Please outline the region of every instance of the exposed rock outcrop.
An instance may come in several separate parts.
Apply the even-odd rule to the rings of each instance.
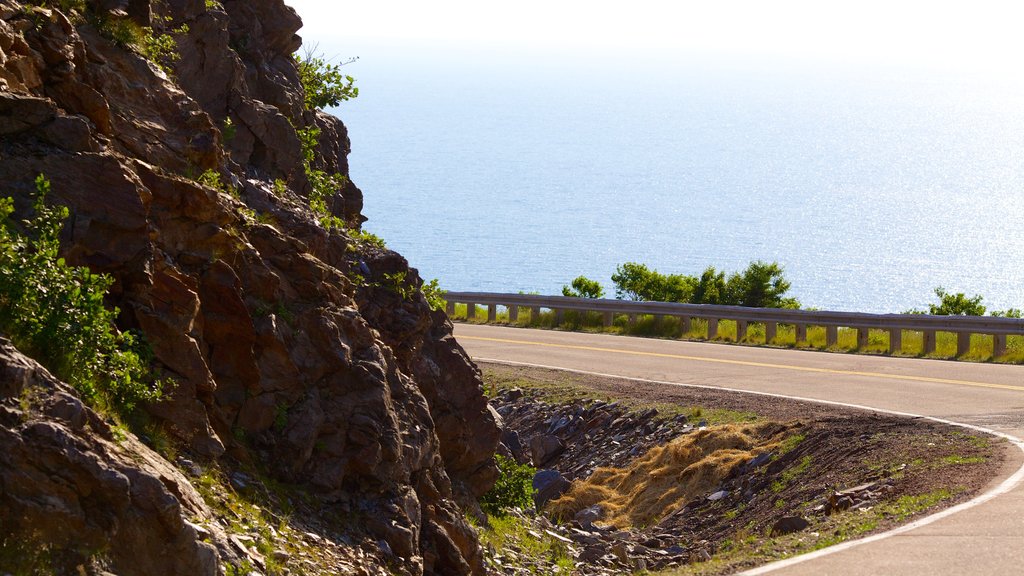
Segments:
[[[156,368],[177,383],[167,399],[145,409],[196,458],[260,463],[281,481],[309,487],[323,501],[355,516],[396,555],[396,569],[406,573],[463,574],[483,571],[479,547],[456,502],[468,504],[491,486],[496,472],[491,458],[499,436],[496,416],[483,397],[479,373],[453,338],[445,314],[431,311],[419,290],[421,279],[402,257],[344,231],[325,231],[308,208],[309,185],[297,128],[318,127],[321,133],[312,168],[347,175],[348,134],[337,118],[306,109],[292,53],[300,47],[300,18],[280,0],[192,0],[85,2],[85,14],[56,7],[77,3],[0,1],[0,196],[14,196],[17,217],[29,214],[35,175],[44,174],[52,181],[52,201],[70,207],[63,248],[68,262],[114,276],[111,304],[120,307],[120,328],[139,330],[154,352]],[[200,573],[224,559],[229,548],[201,545],[173,516],[203,519],[205,512],[183,478],[135,442],[112,444],[95,415],[87,427],[70,427],[46,409],[30,427],[12,412],[5,413],[1,432],[14,451],[0,487],[0,521],[43,517],[57,482],[16,482],[18,466],[36,466],[42,478],[58,468],[81,469],[117,498],[75,511],[94,543],[110,547],[117,574]],[[145,499],[182,510],[167,517],[165,530],[188,568],[165,562],[160,573],[132,563],[131,523],[103,515],[132,516]],[[134,50],[114,42],[104,27],[119,19],[175,36],[178,54],[172,77]],[[333,213],[355,231],[361,223],[362,192],[348,179],[327,203]],[[26,520],[21,528],[41,526],[38,537],[55,546],[71,546],[68,533]],[[97,465],[56,448],[76,437]],[[220,176],[225,191],[202,185],[194,180],[207,170]],[[73,393],[47,377],[52,396],[71,403]],[[130,473],[132,455],[147,454],[145,465]],[[4,384],[6,398],[15,398],[23,387]],[[99,468],[116,470],[125,480],[109,480]],[[35,497],[11,491],[37,489]],[[136,498],[135,489],[153,491]]]

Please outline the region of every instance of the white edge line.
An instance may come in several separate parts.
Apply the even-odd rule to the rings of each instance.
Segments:
[[[982,504],[998,496],[1008,493],[1024,480],[1024,463],[1014,473],[992,489],[970,500],[885,532],[833,545],[826,548],[770,563],[739,573],[749,576],[769,573],[797,564],[904,533],[930,524],[947,517]],[[726,387],[670,382],[536,364],[479,357],[473,360],[489,363],[524,366],[562,371],[586,375],[662,385],[723,391],[814,403],[861,410],[866,410],[898,416],[924,419],[939,423],[973,430],[1005,439],[1024,452],[1024,440],[1008,434],[987,428],[940,418],[878,408],[862,405]]]

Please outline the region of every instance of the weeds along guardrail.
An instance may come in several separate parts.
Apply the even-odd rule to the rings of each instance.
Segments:
[[[611,327],[619,316],[626,316],[630,324],[635,324],[640,316],[652,316],[656,324],[668,317],[676,318],[684,335],[694,330],[696,320],[706,325],[699,335],[711,340],[719,338],[719,323],[724,320],[735,322],[735,342],[749,341],[748,330],[752,324],[763,326],[764,344],[775,343],[780,326],[793,327],[795,345],[807,344],[808,327],[824,328],[825,347],[837,346],[840,328],[856,330],[856,350],[868,348],[870,330],[880,330],[888,333],[888,353],[895,354],[902,352],[904,331],[921,334],[923,354],[935,354],[938,333],[949,333],[955,336],[957,357],[964,356],[971,348],[972,334],[991,337],[993,359],[1007,353],[1007,338],[1013,336],[1024,337],[1024,319],[975,316],[945,316],[902,314],[885,314],[757,308],[734,306],[578,298],[573,297],[450,291],[445,294],[447,314],[454,319],[457,305],[466,305],[466,320],[476,319],[479,305],[487,308],[487,322],[496,322],[499,307],[505,307],[510,324],[520,322],[524,309],[533,321],[540,319],[544,309],[554,313],[553,326],[562,326],[567,312],[600,314],[603,327]]]

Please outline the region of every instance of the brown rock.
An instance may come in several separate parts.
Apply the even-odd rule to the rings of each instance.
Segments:
[[[770,531],[770,535],[775,536],[780,536],[804,530],[809,526],[809,522],[805,518],[794,516],[786,516],[780,518],[773,523]]]
[[[534,465],[539,467],[543,466],[565,451],[565,444],[559,437],[548,435],[539,435],[530,439],[530,448]]]

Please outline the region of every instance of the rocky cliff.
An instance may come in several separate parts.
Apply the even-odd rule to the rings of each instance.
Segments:
[[[179,451],[169,461],[126,432],[111,427],[50,374],[0,339],[0,549],[43,551],[57,573],[82,570],[129,574],[208,574],[248,563],[246,548],[226,519],[192,487],[207,470],[260,470],[272,481],[302,492],[323,540],[338,548],[364,540],[376,544],[367,556],[399,573],[455,574],[482,573],[480,548],[461,512],[493,484],[497,421],[483,395],[479,373],[453,338],[445,314],[430,309],[420,290],[422,280],[401,256],[360,235],[362,192],[349,180],[340,180],[325,204],[341,227],[325,228],[310,207],[310,169],[347,176],[348,136],[341,120],[306,108],[293,54],[300,46],[300,18],[280,0],[66,0],[34,3],[0,0],[0,197],[14,197],[17,218],[30,214],[35,177],[42,173],[53,183],[49,201],[70,207],[62,245],[67,261],[114,277],[108,304],[120,308],[119,329],[138,331],[152,349],[154,370],[175,383],[163,401],[143,407],[145,421]],[[144,42],[155,37],[174,38],[172,53],[146,51]],[[319,128],[319,137],[306,159],[299,130]],[[322,565],[291,573],[344,572],[339,566]],[[122,30],[142,33],[142,43],[124,39]]]

